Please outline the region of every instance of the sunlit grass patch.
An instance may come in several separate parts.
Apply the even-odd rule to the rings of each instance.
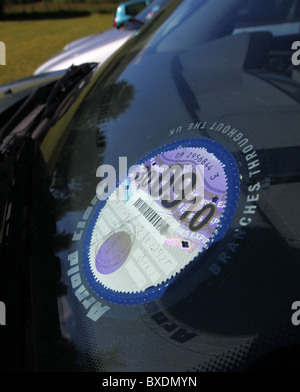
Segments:
[[[31,75],[38,66],[57,53],[69,42],[82,37],[112,28],[112,14],[94,14],[84,17],[61,19],[28,20],[18,21],[0,21],[0,41],[4,42],[6,46],[6,66],[0,66],[0,85],[18,79]]]

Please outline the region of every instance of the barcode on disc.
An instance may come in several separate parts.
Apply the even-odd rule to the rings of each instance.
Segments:
[[[169,226],[159,215],[156,211],[155,211],[146,203],[140,198],[138,198],[133,204],[143,215],[154,227],[156,229],[160,232],[161,232]]]

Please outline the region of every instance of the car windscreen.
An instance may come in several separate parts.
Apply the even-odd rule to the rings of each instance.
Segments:
[[[55,201],[57,231],[54,246],[62,273],[58,300],[61,331],[74,368],[111,371],[173,371],[242,370],[269,351],[297,342],[299,333],[290,321],[292,304],[299,296],[299,255],[300,217],[298,208],[300,169],[299,159],[300,87],[299,63],[291,45],[299,39],[299,19],[289,19],[297,2],[289,2],[291,9],[280,12],[287,2],[260,0],[172,0],[160,14],[128,41],[92,79],[83,99],[60,120],[44,139],[41,148],[52,181],[50,189]],[[186,197],[177,201],[174,192],[178,167],[190,174],[192,189]],[[174,170],[167,197],[157,184],[151,184],[149,174],[158,175]],[[149,189],[158,192],[157,197],[143,198]],[[184,190],[184,178],[178,189]]]

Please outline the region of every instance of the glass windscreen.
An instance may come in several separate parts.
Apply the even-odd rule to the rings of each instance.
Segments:
[[[299,297],[299,211],[298,207],[300,168],[299,154],[300,92],[300,71],[295,42],[299,41],[299,1],[239,0],[172,0],[93,76],[90,89],[77,109],[68,120],[60,150],[48,155],[51,129],[41,146],[53,179],[51,189],[55,199],[57,233],[55,238],[56,254],[60,260],[62,275],[59,303],[61,329],[79,368],[112,371],[198,371],[245,369],[262,355],[285,344],[286,339],[292,344],[299,338],[290,320],[292,303]],[[185,169],[191,179],[179,184],[180,193],[186,184],[191,184],[190,193],[177,201],[174,188]],[[156,179],[168,172],[171,181],[165,192],[155,183],[151,183],[150,171]],[[156,199],[150,191],[157,189]]]

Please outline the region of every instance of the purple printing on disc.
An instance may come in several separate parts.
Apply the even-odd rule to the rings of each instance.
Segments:
[[[118,232],[111,235],[102,245],[98,251],[96,257],[96,267],[99,273],[104,274],[110,274],[119,269],[123,265],[127,258],[131,249],[131,238],[129,234],[125,232]]]
[[[227,190],[227,181],[223,163],[212,153],[203,148],[195,147],[187,147],[166,151],[148,160],[141,165],[139,170],[146,179],[139,183],[143,185],[147,184],[148,178],[156,178],[152,175],[149,177],[145,168],[153,170],[159,173],[164,173],[166,167],[171,167],[179,164],[182,168],[182,172],[188,172],[192,166],[194,172],[196,166],[202,166],[204,178],[201,179],[200,186],[194,188],[193,193],[183,199],[175,206],[169,209],[169,210],[180,225],[181,230],[166,238],[166,244],[186,251],[190,251],[194,250],[193,241],[200,246],[200,250],[206,245],[215,232],[220,223],[222,215],[226,206]],[[202,202],[195,205],[195,209],[190,213],[185,212],[194,196],[201,196]],[[167,204],[174,200],[174,186],[171,186],[170,192],[171,198],[167,199]],[[146,191],[151,195],[154,181],[148,183]],[[188,239],[191,241],[190,246],[185,242],[182,246],[182,240]],[[156,200],[156,202],[164,207],[161,197],[161,200]],[[135,192],[135,185],[133,182],[132,187],[132,192]],[[198,219],[192,219],[195,214]]]
[[[113,303],[128,305],[148,302],[163,296],[166,290],[190,263],[196,268],[208,259],[201,257],[209,247],[223,240],[231,224],[238,203],[240,184],[238,167],[233,156],[225,147],[210,139],[195,138],[173,142],[150,153],[130,168],[127,176],[119,180],[115,189],[107,201],[101,201],[88,228],[83,254],[83,266],[85,275],[90,286],[101,297]],[[189,279],[189,274],[181,276]]]

